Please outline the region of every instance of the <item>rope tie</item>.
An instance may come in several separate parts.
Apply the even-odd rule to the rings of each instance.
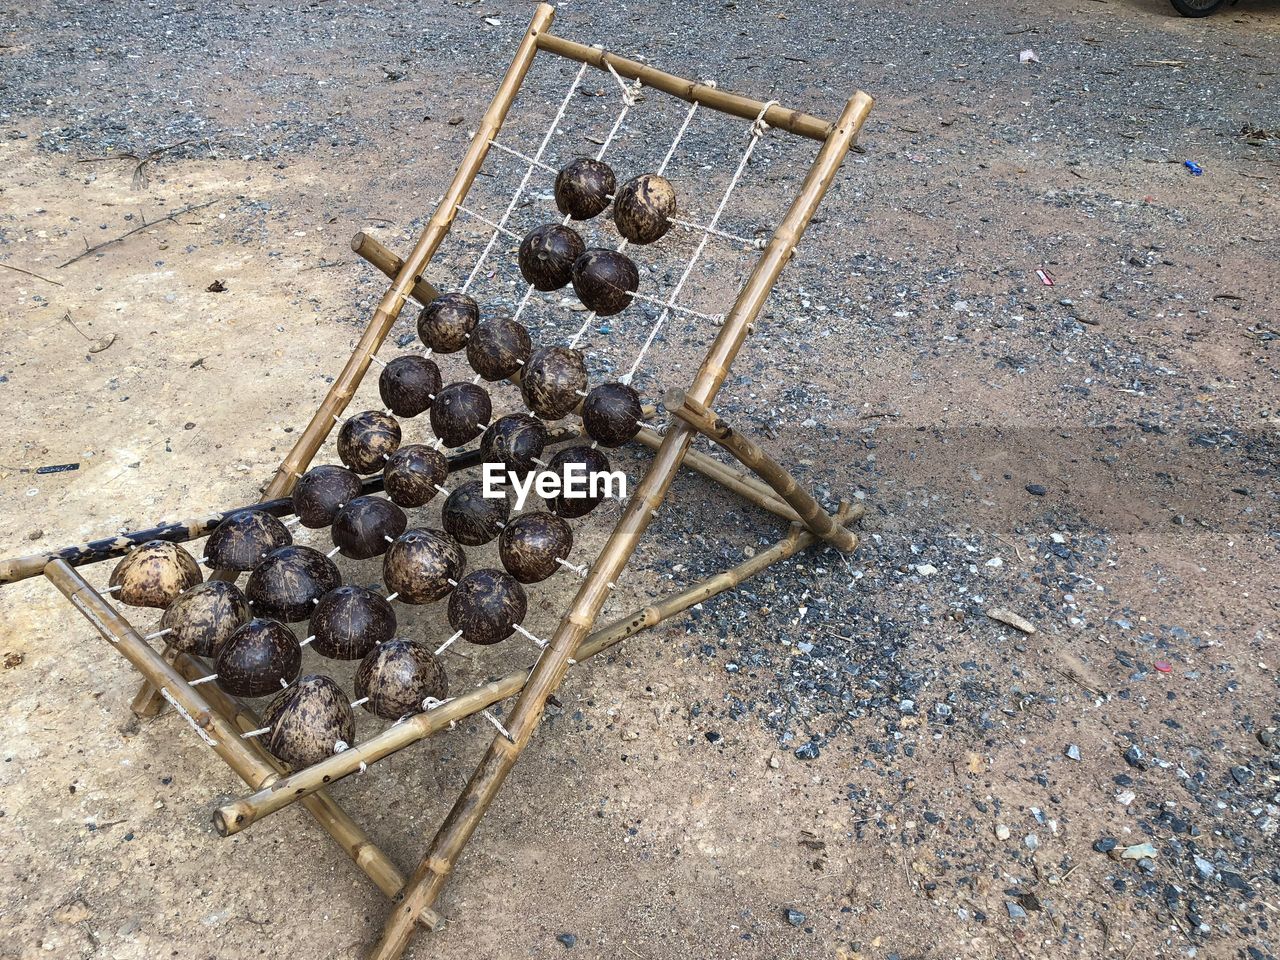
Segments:
[[[757,139],[763,137],[770,128],[769,124],[765,122],[765,116],[770,107],[775,105],[779,105],[779,101],[775,100],[771,100],[766,102],[752,124],[751,129],[752,136]]]

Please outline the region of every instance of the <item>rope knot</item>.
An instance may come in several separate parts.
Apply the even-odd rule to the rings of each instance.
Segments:
[[[752,136],[756,138],[762,138],[770,128],[770,124],[766,123],[764,118],[771,106],[779,105],[779,101],[775,100],[771,100],[766,102],[752,124],[751,129]]]

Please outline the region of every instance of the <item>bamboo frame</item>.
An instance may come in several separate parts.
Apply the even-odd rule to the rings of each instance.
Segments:
[[[606,598],[609,584],[616,580],[665,495],[695,431],[681,421],[673,425],[656,452],[653,461],[543,655],[535,667],[507,719],[508,737],[495,737],[402,893],[369,960],[394,960],[404,954],[420,910],[433,905],[455,863],[541,720],[547,699],[558,688],[575,654]],[[820,150],[797,197],[765,249],[729,313],[694,380],[689,394],[703,405],[712,402],[762,306],[854,140],[871,107],[871,99],[859,91],[849,102]]]
[[[679,388],[673,388],[664,396],[663,407],[683,423],[720,445],[766,481],[775,493],[795,510],[803,524],[817,536],[846,553],[857,547],[858,538],[833,517],[806,491],[801,488],[789,472],[783,468],[750,439],[736,432],[721,418]]]
[[[73,567],[122,555],[134,544],[157,538],[183,542],[208,534],[230,511],[0,563],[0,585],[43,573],[146,678],[138,701],[146,705],[152,683],[254,792],[215,811],[218,832],[229,836],[299,800],[395,904],[372,958],[399,958],[418,923],[434,928],[442,922],[433,906],[454,864],[539,724],[547,702],[571,664],[609,649],[626,637],[652,627],[821,540],[851,550],[858,538],[845,528],[862,516],[862,507],[844,503],[833,517],[798,487],[791,475],[750,441],[735,434],[709,409],[765,300],[865,121],[873,101],[861,91],[850,98],[836,123],[688,80],[549,33],[555,9],[540,4],[450,185],[408,257],[402,260],[364,232],[353,237],[351,249],[393,280],[350,356],[308,425],[279,466],[258,508],[282,517],[293,511],[287,494],[310,463],[350,401],[408,298],[426,304],[437,294],[424,272],[451,226],[538,52],[547,52],[631,79],[690,102],[819,141],[822,145],[799,192],[751,272],[687,391],[669,394],[674,421],[665,436],[643,426],[635,440],[655,452],[651,463],[548,645],[529,673],[518,671],[390,727],[364,743],[303,770],[288,773],[256,743],[238,736],[261,723],[249,707],[213,687],[198,693],[186,680],[208,675],[202,660],[168,650],[159,654]],[[461,719],[516,695],[504,735],[496,736],[411,877],[407,880],[328,794],[324,787]],[[681,467],[692,469],[792,524],[787,537],[749,560],[592,631],[598,613]],[[755,477],[689,448],[696,433],[708,435],[756,473]],[[457,470],[479,462],[478,453],[459,456]],[[381,486],[366,480],[366,493]]]

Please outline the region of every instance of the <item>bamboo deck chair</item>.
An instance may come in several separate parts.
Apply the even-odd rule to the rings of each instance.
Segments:
[[[433,930],[443,922],[434,907],[457,859],[536,730],[548,702],[572,665],[587,660],[819,542],[852,551],[858,538],[849,528],[863,515],[860,507],[843,502],[833,514],[802,489],[789,472],[713,412],[712,405],[745,339],[866,119],[873,101],[858,91],[833,122],[673,75],[550,33],[555,8],[540,5],[440,204],[405,260],[368,235],[356,234],[353,251],[392,280],[351,355],[312,419],[277,470],[261,503],[0,563],[0,585],[43,574],[145,679],[132,705],[137,715],[154,716],[168,703],[253,792],[216,810],[212,818],[220,835],[232,835],[297,801],[391,901],[392,907],[373,958],[400,957],[418,925]],[[577,565],[558,557],[556,562],[583,578],[570,606],[547,641],[516,623],[514,629],[539,647],[536,663],[443,700],[428,698],[420,710],[351,745],[339,741],[324,759],[293,770],[267,750],[273,727],[240,698],[222,690],[208,661],[166,641],[169,629],[140,632],[118,608],[120,586],[96,588],[78,568],[131,556],[148,544],[185,544],[207,536],[237,514],[292,518],[297,508],[291,492],[328,439],[373,363],[408,300],[427,306],[438,294],[425,274],[461,212],[493,230],[467,285],[502,238],[520,237],[507,226],[535,176],[549,178],[557,169],[542,160],[589,67],[604,72],[620,91],[620,112],[596,159],[603,156],[644,88],[687,102],[687,113],[659,171],[664,171],[697,110],[706,108],[747,123],[746,147],[709,223],[674,222],[700,239],[677,285],[661,294],[636,292],[661,308],[624,383],[628,384],[664,321],[675,314],[717,324],[699,368],[687,387],[667,390],[660,403],[670,418],[665,434],[642,422],[632,440],[653,454],[594,562]],[[790,525],[784,538],[744,562],[599,627],[596,619],[681,467],[695,471]],[[496,727],[494,739],[416,868],[408,879],[330,795],[327,787],[465,718],[483,713]],[[756,147],[771,129],[818,142],[818,152],[789,208],[767,242],[746,240],[720,228],[721,216]],[[541,145],[532,157],[497,139],[510,108],[539,52],[581,65]],[[715,318],[682,306],[677,300],[709,241],[760,251],[728,312]],[[463,204],[492,148],[525,170],[505,213],[496,222]],[[548,426],[548,446],[581,436],[580,407],[570,418]],[[748,473],[690,448],[700,434],[748,467]],[[482,464],[482,452],[470,449],[448,456],[449,477]],[[383,479],[364,477],[359,493],[382,491]],[[208,578],[235,582],[236,570],[214,569]],[[515,698],[500,720],[493,710]],[[516,317],[534,295],[529,286]],[[656,409],[645,406],[641,419],[649,421]],[[592,313],[571,345],[587,333]]]

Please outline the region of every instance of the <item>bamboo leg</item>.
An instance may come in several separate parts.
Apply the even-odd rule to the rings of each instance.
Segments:
[[[355,349],[314,416],[277,471],[265,494],[268,498],[282,495],[291,489],[297,474],[305,470],[333,427],[336,415],[343,411],[359,385],[375,353],[397,319],[407,297],[417,289],[420,277],[448,231],[488,152],[490,141],[496,138],[512,102],[537,52],[536,38],[551,25],[555,8],[545,3],[538,6],[528,29],[442,201],[379,305]]]
[[[548,697],[556,690],[608,593],[608,585],[616,580],[641,538],[656,507],[661,503],[693,436],[692,427],[677,421],[666,435],[651,465],[537,665],[506,721],[510,737],[496,736],[436,836],[395,906],[370,960],[397,960],[408,944],[419,910],[434,903],[449,873],[539,723]],[[851,99],[814,162],[797,197],[754,268],[713,343],[690,391],[703,404],[712,402],[757,315],[870,110],[871,100],[863,93]]]
[[[257,792],[219,808],[213,815],[214,825],[222,836],[236,834],[307,795],[345,777],[486,708],[507,699],[521,691],[529,671],[520,670],[472,690],[428,712],[422,713],[389,727],[369,740],[305,769],[265,783]],[[592,633],[582,644],[576,658],[580,662],[608,650],[626,638],[654,626],[707,599],[736,586],[775,563],[784,560],[818,541],[813,534],[795,524],[787,537],[743,563],[631,613]],[[844,523],[853,523],[864,514],[860,504],[841,515]]]
[[[680,389],[669,390],[662,403],[670,414],[715,442],[735,456],[738,460],[761,476],[780,497],[794,508],[803,524],[818,536],[845,552],[855,549],[859,539],[825,511],[813,497],[799,486],[791,474],[770,457],[754,442],[732,429],[724,420]]]
[[[188,684],[186,677],[207,675],[207,667],[192,658],[179,655],[172,665],[152,649],[133,628],[83,577],[64,561],[55,560],[46,567],[45,576],[139,672],[143,674],[182,715],[201,738],[249,786],[256,789],[279,773],[279,768],[265,758],[255,744],[240,737],[241,729],[256,729],[257,719],[249,710],[214,687],[202,694]],[[357,865],[390,898],[403,886],[403,877],[392,862],[326,793],[307,797],[303,804]],[[438,925],[444,921],[435,914],[423,917],[424,925]]]

